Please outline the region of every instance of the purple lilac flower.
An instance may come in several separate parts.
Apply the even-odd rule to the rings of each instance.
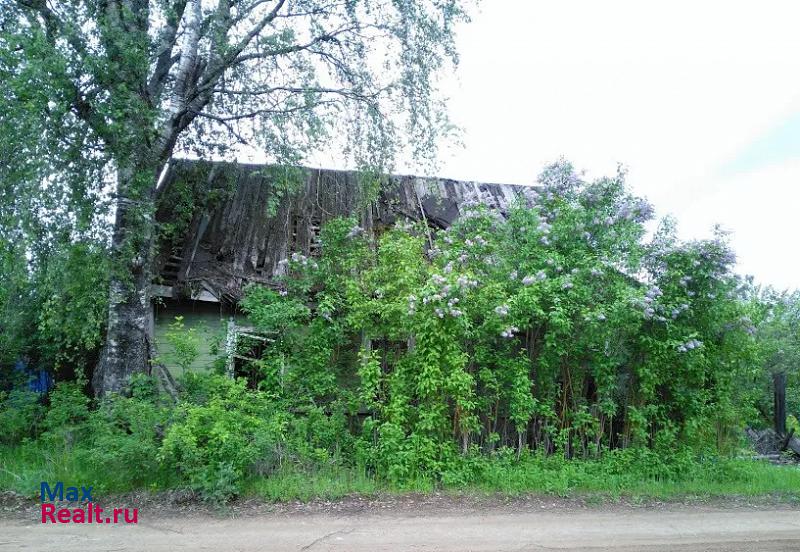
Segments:
[[[678,346],[677,349],[680,352],[686,352],[698,348],[703,345],[702,341],[697,340],[693,339]]]
[[[663,293],[661,289],[657,286],[651,286],[646,293],[646,296],[652,298],[663,296]]]
[[[516,332],[519,332],[519,328],[515,326],[511,326],[506,328],[501,332],[501,336],[505,338],[509,338],[513,337]]]

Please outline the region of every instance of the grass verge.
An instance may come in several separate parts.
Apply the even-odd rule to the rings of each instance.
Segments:
[[[600,460],[566,460],[556,457],[544,457],[532,455],[518,461],[502,460],[483,460],[458,472],[447,474],[438,484],[426,479],[414,480],[397,485],[378,479],[362,469],[334,466],[305,469],[286,467],[267,476],[253,476],[247,479],[242,494],[270,501],[311,500],[315,499],[334,500],[349,495],[373,495],[379,493],[427,492],[441,490],[465,493],[517,495],[530,494],[552,495],[564,497],[585,496],[614,500],[623,497],[662,499],[771,496],[777,499],[800,502],[800,465],[773,465],[759,461],[713,457],[674,464],[656,465],[646,459],[633,456],[611,455]],[[94,485],[98,493],[117,493],[143,489],[155,491],[181,487],[180,482],[155,473],[145,485],[132,486],[129,479],[103,470],[76,453],[53,454],[35,442],[16,447],[0,447],[0,490],[11,490],[27,496],[38,495],[40,483],[62,481],[67,485]]]

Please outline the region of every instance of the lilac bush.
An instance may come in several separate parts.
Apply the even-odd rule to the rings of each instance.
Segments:
[[[453,456],[504,447],[568,455],[597,455],[612,447],[724,446],[747,404],[741,400],[741,379],[747,377],[753,361],[752,325],[740,323],[747,311],[733,267],[735,259],[722,232],[712,240],[684,242],[677,239],[672,222],[666,220],[649,242],[644,224],[653,217],[653,207],[627,190],[624,171],[588,183],[564,161],[544,170],[537,187],[503,213],[481,201],[466,201],[455,224],[446,230],[427,229],[421,222],[403,221],[383,234],[374,250],[353,220],[333,221],[324,227],[322,255],[318,262],[295,255],[288,261],[287,297],[270,297],[271,302],[312,305],[305,322],[311,331],[298,327],[292,331],[305,337],[301,347],[292,349],[280,340],[264,356],[279,356],[305,378],[282,390],[288,398],[308,397],[309,366],[326,375],[312,401],[347,400],[370,415],[359,431],[361,444],[376,468],[398,480],[438,472]],[[363,344],[357,359],[342,353],[345,343]],[[333,389],[330,378],[353,382],[354,387]],[[308,341],[312,330],[327,338]]]

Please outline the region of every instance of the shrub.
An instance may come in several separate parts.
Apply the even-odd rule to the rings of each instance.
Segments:
[[[44,408],[39,394],[29,390],[16,389],[9,391],[0,391],[0,434],[0,444],[16,444],[27,438],[34,438],[38,433],[44,414]]]
[[[172,352],[169,356],[169,360],[181,368],[181,373],[187,373],[192,363],[199,357],[200,339],[195,328],[186,328],[182,316],[176,316],[174,321],[169,326],[166,335],[166,341],[172,346]]]
[[[50,395],[50,406],[44,419],[45,432],[43,436],[50,445],[62,448],[68,451],[85,438],[87,434],[90,415],[89,404],[90,400],[84,393],[79,382],[61,382],[56,385]]]
[[[233,381],[220,376],[208,376],[209,385],[205,386],[205,395],[201,403],[181,402],[174,413],[174,421],[167,431],[158,457],[169,468],[176,470],[191,488],[210,500],[221,501],[239,493],[247,474],[257,468],[262,471],[269,471],[278,464],[286,417],[276,413],[274,407],[261,392],[248,391],[244,380]]]
[[[79,453],[87,464],[95,468],[98,473],[103,473],[103,481],[107,487],[122,490],[155,483],[167,476],[158,459],[158,454],[164,432],[168,424],[171,406],[160,403],[155,379],[139,374],[131,383],[131,397],[113,396],[102,401],[97,411],[93,412],[89,421],[89,430],[86,441],[80,448]]]

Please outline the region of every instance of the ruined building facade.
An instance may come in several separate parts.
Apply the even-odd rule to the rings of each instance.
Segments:
[[[158,246],[152,292],[154,303],[151,331],[160,354],[174,375],[176,367],[169,362],[171,346],[166,336],[178,315],[186,328],[194,328],[200,338],[201,353],[191,369],[208,369],[223,347],[231,348],[232,331],[247,331],[247,322],[236,307],[246,285],[254,282],[270,286],[285,267],[279,262],[295,252],[312,257],[317,254],[319,230],[329,219],[346,216],[356,217],[366,232],[374,234],[402,219],[421,221],[433,228],[446,228],[458,217],[465,203],[477,200],[503,212],[515,201],[532,202],[532,189],[524,186],[492,184],[407,176],[393,176],[381,179],[355,172],[320,169],[306,169],[193,161],[175,161],[169,167],[161,186],[157,218],[163,230]]]

